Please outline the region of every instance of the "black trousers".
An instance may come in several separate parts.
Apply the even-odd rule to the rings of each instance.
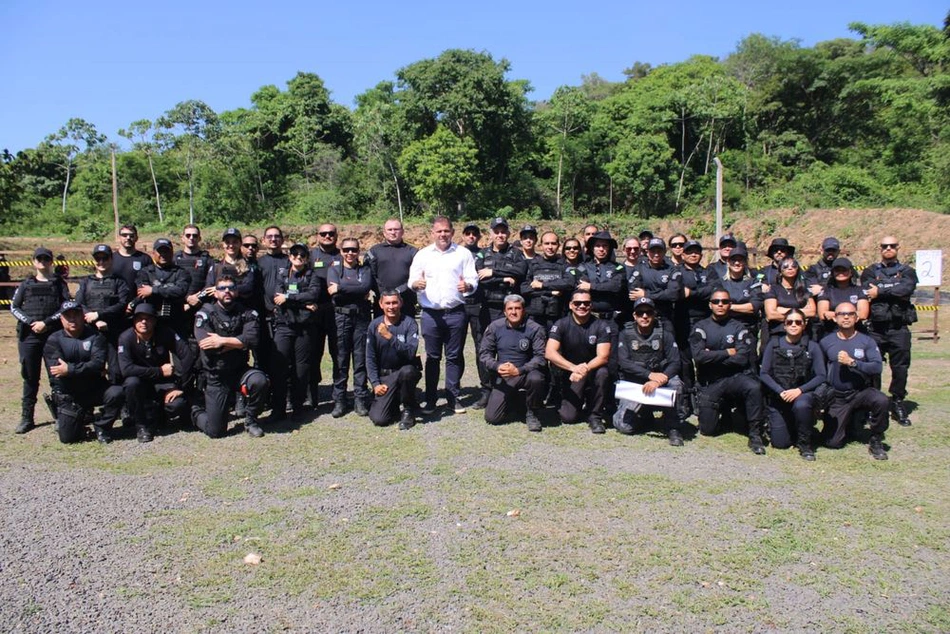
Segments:
[[[18,343],[18,349],[20,361],[21,375],[23,380],[22,393],[22,405],[25,412],[28,408],[31,415],[37,399],[43,361],[43,350],[50,331],[39,334],[33,333],[27,325],[21,325],[22,331]]]
[[[782,449],[790,447],[795,443],[799,445],[811,445],[811,436],[816,422],[814,394],[810,393],[803,393],[791,403],[786,403],[777,395],[771,395],[767,407],[770,439],[773,447]]]
[[[310,384],[313,334],[314,328],[307,324],[292,324],[278,323],[275,330],[274,347],[270,354],[271,401],[272,411],[282,416],[286,411],[288,396],[293,410],[298,411],[306,399],[306,392]]]
[[[104,429],[109,429],[119,415],[123,404],[123,389],[119,386],[112,385],[103,379],[92,384],[85,389],[72,391],[68,393],[60,392],[55,395],[57,406],[57,429],[61,443],[71,443],[81,441],[84,436],[86,414],[92,411],[97,406],[102,405],[102,413],[94,421],[95,426]]]
[[[882,356],[886,357],[891,371],[891,381],[888,391],[894,398],[903,399],[907,394],[906,388],[911,357],[911,333],[907,326],[893,327],[887,324],[877,323],[872,323],[869,333],[877,344]],[[878,377],[876,387],[880,387],[880,377]]]
[[[466,305],[465,310],[468,321],[468,325],[474,346],[476,365],[479,381],[479,385],[484,392],[488,392],[491,388],[491,374],[478,360],[478,353],[483,336],[488,323],[483,321],[482,310],[482,305]]]
[[[400,404],[411,409],[416,407],[416,387],[421,378],[421,373],[415,365],[406,365],[393,371],[381,371],[385,373],[380,377],[381,382],[388,387],[388,391],[382,395],[376,395],[369,409],[369,418],[376,425],[380,426],[389,424],[398,416]]]
[[[746,374],[740,374],[718,380],[706,385],[698,387],[699,423],[699,430],[702,435],[713,435],[719,432],[719,413],[723,406],[730,401],[743,405],[750,433],[760,433],[764,419],[763,400],[760,381],[756,377]]]
[[[189,403],[184,394],[165,404],[165,395],[176,388],[174,384],[168,383],[158,383],[137,377],[126,377],[121,384],[127,408],[137,427],[142,427],[153,429],[159,421],[157,416],[157,412],[164,412],[165,421],[177,420],[186,417],[189,413]]]
[[[334,370],[333,401],[342,403],[346,397],[348,376],[352,359],[353,375],[353,389],[355,399],[369,399],[369,394],[366,367],[366,338],[370,321],[368,308],[364,311],[360,310],[351,314],[337,311],[335,315],[337,338],[337,356]]]
[[[226,435],[228,418],[228,408],[234,394],[240,387],[241,379],[247,369],[243,367],[239,373],[220,374],[212,371],[206,372],[205,383],[205,407],[194,416],[194,424],[209,437],[218,438]],[[262,412],[268,396],[268,385],[266,375],[256,372],[248,380],[246,410],[250,415],[256,417]]]
[[[538,370],[533,370],[527,373],[512,377],[504,378],[497,375],[485,410],[485,421],[493,424],[503,422],[523,413],[525,408],[535,411],[542,407],[546,389],[546,385],[543,373]],[[519,391],[525,389],[524,395]]]
[[[863,390],[843,393],[836,391],[828,408],[826,423],[822,430],[822,436],[825,446],[832,448],[841,448],[846,441],[848,427],[853,414],[858,410],[869,411],[871,419],[870,430],[873,435],[882,435],[888,428],[888,420],[889,400],[886,394],[873,387],[868,387]]]
[[[602,366],[589,373],[581,381],[571,382],[567,373],[563,371],[563,380],[561,384],[561,395],[562,399],[558,414],[563,423],[576,423],[584,417],[585,405],[589,416],[595,416],[603,419],[605,399],[609,376],[607,366]],[[559,370],[552,367],[553,372]]]

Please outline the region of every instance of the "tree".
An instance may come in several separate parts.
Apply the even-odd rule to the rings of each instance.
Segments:
[[[71,118],[59,131],[46,137],[44,143],[52,149],[59,158],[59,164],[65,175],[65,180],[62,195],[62,213],[66,213],[68,191],[75,159],[81,153],[90,151],[106,141],[106,137],[97,132],[94,125],[80,118]]]
[[[406,175],[415,196],[427,206],[447,208],[453,205],[461,215],[466,194],[477,181],[477,149],[471,138],[460,138],[444,127],[438,127],[434,133],[428,137],[411,143],[404,149],[399,158],[400,168]]]
[[[537,115],[542,123],[549,132],[545,139],[549,152],[556,160],[556,212],[558,219],[562,217],[562,185],[566,159],[572,167],[575,163],[574,159],[584,150],[578,146],[578,136],[589,128],[593,108],[591,103],[579,88],[563,86],[557,89],[546,107],[539,107]]]
[[[128,128],[119,130],[119,135],[130,140],[133,144],[133,149],[142,151],[147,159],[154,192],[157,212],[160,224],[165,224],[161,204],[159,187],[155,172],[153,160],[153,153],[160,147],[154,137],[155,128],[149,119],[141,119],[131,123]]]
[[[200,100],[189,100],[179,103],[163,115],[157,122],[158,126],[169,131],[168,135],[162,135],[160,139],[167,142],[183,154],[189,194],[189,223],[195,223],[194,200],[194,178],[196,162],[207,148],[207,144],[217,136],[218,118],[214,110]]]

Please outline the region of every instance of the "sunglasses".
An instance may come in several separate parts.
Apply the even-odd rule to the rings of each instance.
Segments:
[[[35,260],[41,262],[52,262],[52,258],[48,256],[44,255],[36,256]]]
[[[672,248],[681,248],[685,247],[685,242],[674,242],[676,243],[671,243],[670,246]]]
[[[883,243],[879,245],[881,249],[884,250],[890,249],[895,250],[899,247],[899,243]]]
[[[727,305],[732,303],[731,299],[711,299],[709,304],[718,305]]]
[[[569,250],[576,251],[580,249],[580,247],[578,246],[565,246],[562,248],[566,251]]]
[[[97,256],[93,259],[97,262],[106,262],[112,260],[111,256]]]
[[[252,248],[255,249],[259,248],[259,247],[258,243],[244,243],[243,242],[242,247],[250,249]]]
[[[835,312],[836,317],[837,316],[850,317],[855,317],[857,313],[853,311],[843,311],[841,312]]]
[[[572,301],[571,304],[576,307],[590,307],[591,305],[591,301],[587,301],[582,300],[578,301]]]
[[[639,251],[641,247],[637,246],[635,247],[625,247],[625,250],[628,251]]]
[[[343,253],[357,253],[359,252],[359,248],[355,247],[345,247],[341,249],[342,254]]]
[[[783,270],[796,270],[799,268],[798,265],[791,264],[793,265],[784,265],[780,268]]]
[[[640,310],[642,311],[635,311],[634,314],[637,317],[649,316],[653,316],[655,313],[652,311],[644,311]]]
[[[216,285],[216,290],[223,293],[234,293],[236,288],[234,285]]]
[[[318,232],[318,235],[322,237],[332,237],[336,236],[336,232],[334,231],[325,231],[321,232]]]
[[[200,233],[186,233],[182,235],[185,237],[183,238],[190,239],[196,239],[200,237]]]
[[[785,320],[785,325],[803,325],[805,321],[797,319],[792,319],[790,320]]]

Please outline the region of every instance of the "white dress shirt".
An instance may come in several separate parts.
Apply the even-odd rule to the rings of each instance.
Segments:
[[[453,243],[444,251],[440,250],[433,244],[421,249],[415,256],[410,267],[408,283],[411,288],[416,281],[425,278],[426,288],[417,292],[418,303],[424,308],[440,310],[452,309],[463,304],[465,295],[469,295],[477,288],[478,279],[472,254],[468,249]],[[460,278],[472,287],[470,292],[463,294],[457,289]]]

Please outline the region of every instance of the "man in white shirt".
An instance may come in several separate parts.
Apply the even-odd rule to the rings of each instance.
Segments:
[[[442,215],[433,220],[432,235],[433,244],[420,250],[413,259],[409,274],[408,285],[418,293],[418,302],[422,309],[421,323],[426,353],[425,376],[425,404],[422,409],[424,415],[435,412],[441,358],[444,350],[446,362],[446,375],[445,384],[448,408],[456,413],[464,413],[465,409],[459,401],[460,382],[464,369],[463,351],[467,322],[464,306],[464,296],[473,293],[479,282],[470,250],[453,243],[454,229],[450,220]]]

